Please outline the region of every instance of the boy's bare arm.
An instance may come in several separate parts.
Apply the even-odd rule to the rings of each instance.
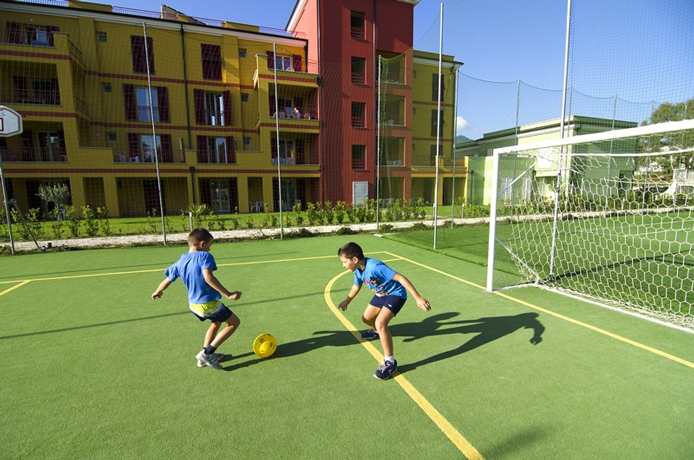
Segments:
[[[155,291],[151,296],[154,301],[158,298],[162,298],[163,292],[167,287],[173,283],[167,278],[163,281],[162,281]]]
[[[361,289],[361,285],[359,285],[353,284],[349,294],[348,295],[346,299],[339,304],[338,308],[344,311],[346,311],[347,308],[349,304],[358,293]]]
[[[213,274],[211,269],[204,269],[203,272],[205,280],[210,286],[222,294],[222,295],[231,300],[237,300],[241,298],[242,292],[238,291],[231,292],[225,288]]]
[[[419,308],[426,312],[430,311],[431,307],[429,301],[420,295],[414,286],[406,277],[397,272],[393,279],[401,284],[409,292],[413,295],[416,301]]]

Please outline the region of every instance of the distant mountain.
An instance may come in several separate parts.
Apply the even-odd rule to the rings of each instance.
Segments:
[[[472,141],[472,139],[462,135],[458,135],[456,138],[456,143],[463,143]]]

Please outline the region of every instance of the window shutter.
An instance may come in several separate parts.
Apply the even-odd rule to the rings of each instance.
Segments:
[[[153,38],[151,37],[147,37],[147,48],[149,60],[149,71],[151,74],[155,74],[153,43]],[[145,73],[147,70],[146,65],[145,67]],[[144,50],[143,48],[143,54],[145,54]]]
[[[172,163],[173,161],[172,138],[170,134],[160,134],[161,150],[161,157],[163,162],[168,163]]]
[[[137,110],[135,98],[135,90],[134,85],[128,84],[123,84],[124,93],[125,115],[126,121],[137,121]]]
[[[302,139],[298,139],[295,141],[296,149],[296,164],[305,164],[305,157],[304,140]]]
[[[156,87],[157,96],[158,104],[159,118],[159,122],[163,122],[167,123],[170,121],[169,116],[169,112],[168,87]]]
[[[209,163],[208,157],[207,148],[207,136],[197,136],[197,159],[198,163]]]
[[[224,126],[232,126],[232,120],[231,97],[231,91],[224,91],[222,94],[223,99],[224,111]]]
[[[273,69],[275,68],[274,61],[274,52],[268,51],[267,54],[267,65],[268,69]]]
[[[135,133],[128,133],[129,158],[140,157],[140,152],[139,135]]]
[[[19,44],[21,43],[21,26],[19,23],[11,22],[7,22],[6,27],[8,35],[8,43]]]
[[[299,55],[293,55],[292,60],[292,66],[293,70],[297,72],[301,72],[302,70],[302,57]]]
[[[54,47],[54,38],[53,34],[60,31],[60,28],[56,26],[47,26],[47,33],[48,43],[50,47]]]
[[[234,137],[230,136],[226,136],[226,145],[227,163],[234,164],[236,163]]]
[[[200,203],[208,205],[210,208],[212,205],[211,194],[210,179],[201,179],[199,183],[200,197]]]
[[[216,80],[222,80],[222,69],[221,46],[217,45],[201,44],[202,66],[203,79]]]
[[[277,140],[272,138],[271,138],[271,156],[272,158],[276,158],[278,157],[277,152]]]
[[[133,72],[138,73],[147,73],[147,63],[145,59],[146,54],[149,58],[149,70],[151,74],[155,74],[153,50],[153,40],[151,37],[147,37],[147,50],[145,50],[145,42],[143,36],[131,36],[131,49],[133,64]]]
[[[205,125],[205,116],[204,109],[205,111],[204,91],[199,89],[194,89],[194,96],[195,118],[196,124],[201,125]]]
[[[33,133],[30,129],[25,129],[21,135],[21,143],[22,141],[21,150],[21,156],[22,161],[35,161],[37,160],[34,146]]]
[[[275,115],[276,103],[275,97],[274,95],[270,95],[269,98],[269,109],[270,115],[271,117]]]
[[[28,101],[28,89],[26,77],[22,76],[13,76],[13,84],[14,100],[19,103]]]

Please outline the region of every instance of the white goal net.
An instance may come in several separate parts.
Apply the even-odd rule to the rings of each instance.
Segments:
[[[492,203],[487,289],[491,290],[532,283],[542,287],[587,298],[603,304],[657,317],[687,327],[694,326],[694,120],[685,120],[495,149],[493,154]]]

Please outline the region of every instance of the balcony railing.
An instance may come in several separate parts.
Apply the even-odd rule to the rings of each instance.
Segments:
[[[317,110],[313,109],[299,109],[297,114],[291,107],[280,107],[279,114],[280,119],[307,120],[318,120],[318,114]],[[274,119],[274,112],[270,116]],[[274,106],[270,108],[274,110]]]
[[[0,154],[4,162],[30,162],[53,163],[64,163],[67,161],[67,157],[65,149],[27,148],[21,148],[15,149],[2,147],[4,148],[0,148]]]
[[[154,158],[155,149],[143,149],[139,154],[127,156],[115,153],[113,159],[115,163],[155,163],[155,156]],[[158,163],[185,163],[185,159],[182,152],[178,155],[173,152],[164,152],[158,151]]]
[[[39,91],[19,89],[12,90],[0,91],[0,101],[22,104],[49,105],[60,106],[60,94],[59,90],[39,90]]]

